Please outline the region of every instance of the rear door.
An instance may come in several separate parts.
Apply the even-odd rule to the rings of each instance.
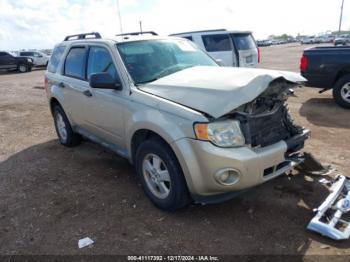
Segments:
[[[256,67],[259,61],[259,54],[257,46],[255,41],[251,33],[233,33],[235,34],[230,34],[231,39],[232,38],[235,48],[237,51],[239,59],[239,66],[242,67]]]
[[[64,108],[69,114],[71,118],[73,123],[82,127],[86,127],[86,108],[84,108],[84,104],[86,104],[90,98],[88,97],[89,85],[86,76],[86,61],[88,48],[83,45],[77,45],[71,47],[68,52],[65,58],[63,71],[63,75],[61,76],[61,80],[58,84],[58,86],[62,91],[64,100],[65,108]]]
[[[218,60],[218,59],[222,61],[225,67],[226,66],[237,66],[237,59],[234,50],[232,42],[229,35],[226,33],[222,34],[206,34],[201,36],[205,50],[215,59]]]

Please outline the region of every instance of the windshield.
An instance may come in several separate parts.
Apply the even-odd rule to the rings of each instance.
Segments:
[[[188,40],[148,40],[120,43],[116,45],[123,61],[129,73],[136,84],[141,84],[151,82],[163,77],[187,68],[197,66],[218,66],[215,61],[204,52],[198,48]]]

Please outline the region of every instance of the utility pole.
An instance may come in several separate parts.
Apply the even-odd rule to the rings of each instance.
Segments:
[[[340,14],[339,29],[338,31],[340,32],[341,31],[342,19],[343,12],[344,0],[342,0],[341,10]]]
[[[139,21],[140,29],[140,30],[141,35],[143,31],[142,28],[142,21]]]
[[[116,0],[118,13],[120,28],[120,33],[122,34],[123,33],[122,22],[120,9],[119,0]]]

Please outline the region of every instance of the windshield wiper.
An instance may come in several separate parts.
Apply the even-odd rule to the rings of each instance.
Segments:
[[[155,78],[149,80],[138,82],[135,83],[136,86],[143,85],[141,84],[146,84],[152,82],[153,82],[159,79],[159,77]]]

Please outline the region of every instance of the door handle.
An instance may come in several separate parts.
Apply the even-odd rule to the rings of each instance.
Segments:
[[[90,97],[92,96],[92,92],[91,94],[90,90],[85,90],[83,93],[85,96]]]
[[[61,81],[58,85],[58,87],[63,88],[65,88],[65,84],[62,82]]]

